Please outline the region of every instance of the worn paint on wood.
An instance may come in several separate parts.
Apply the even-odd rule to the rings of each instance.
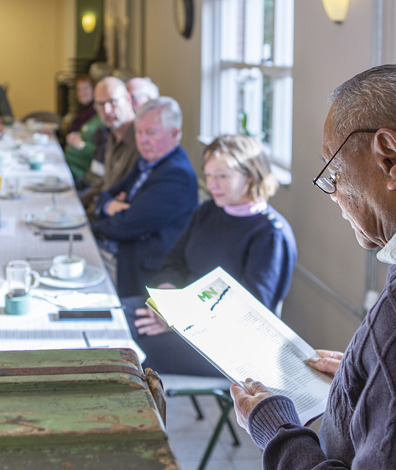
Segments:
[[[171,470],[179,468],[168,442],[166,430],[159,414],[135,353],[130,350],[114,349],[86,350],[28,351],[0,352],[0,466],[2,470],[59,468],[98,469],[164,469]],[[133,373],[128,373],[130,369],[137,371],[141,378]],[[46,375],[46,368],[54,373]],[[34,370],[39,371],[39,375],[32,374]]]

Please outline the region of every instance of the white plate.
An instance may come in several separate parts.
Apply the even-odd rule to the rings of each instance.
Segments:
[[[84,274],[80,277],[66,280],[58,278],[54,276],[50,272],[51,270],[43,272],[43,274],[40,278],[40,283],[48,286],[69,289],[76,289],[89,287],[94,286],[98,284],[104,280],[106,276],[104,271],[101,269],[91,265],[86,265],[85,267]]]
[[[38,183],[33,185],[27,186],[27,189],[37,192],[61,192],[66,191],[71,189],[71,185],[67,183],[63,182],[62,182],[55,185],[47,185],[43,183]]]
[[[33,218],[31,224],[39,228],[44,229],[69,229],[78,228],[85,225],[88,221],[84,215],[69,215],[66,219],[58,222],[49,221],[45,219]]]

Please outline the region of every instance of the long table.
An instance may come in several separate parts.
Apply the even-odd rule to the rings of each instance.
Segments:
[[[3,199],[0,187],[0,266],[5,267],[10,260],[20,259],[27,260],[40,275],[40,286],[31,290],[30,308],[27,314],[18,316],[6,314],[4,310],[4,299],[8,284],[0,274],[0,361],[2,368],[0,392],[3,405],[0,410],[1,468],[48,469],[68,467],[97,470],[116,466],[127,469],[176,470],[180,468],[168,441],[165,426],[163,396],[155,373],[145,377],[139,372],[135,357],[127,348],[134,349],[141,363],[145,358],[144,354],[132,339],[118,296],[101,260],[96,243],[88,224],[61,149],[55,139],[43,145],[31,142],[31,136],[22,140],[18,148],[7,150],[6,166],[0,169],[2,184],[9,177],[19,179],[20,197]],[[50,270],[53,257],[68,253],[69,241],[45,241],[44,233],[81,234],[82,240],[73,242],[73,253],[87,260],[83,277],[67,281],[55,279]],[[112,320],[59,320],[59,310],[63,308],[98,308],[111,310]],[[67,210],[69,220],[83,221],[79,227],[50,229],[44,216],[46,206],[50,207],[54,204]],[[68,187],[62,192],[31,191],[48,176],[58,176]],[[44,152],[46,160],[40,170],[31,170],[23,158],[28,152]],[[94,275],[81,282],[90,266]],[[4,150],[0,142],[0,157],[4,156]]]
[[[20,197],[10,199],[0,198],[0,266],[4,269],[0,273],[0,350],[23,350],[113,347],[134,349],[138,354],[140,361],[144,360],[144,354],[132,339],[124,314],[114,288],[101,259],[93,236],[88,224],[72,229],[53,229],[47,227],[45,216],[45,207],[55,205],[66,209],[71,221],[85,220],[85,213],[75,190],[71,174],[65,162],[63,152],[57,141],[53,137],[46,142],[41,138],[36,141],[33,133],[23,128],[12,132],[13,145],[7,148],[0,143],[0,154],[3,164],[0,168],[3,193],[6,180],[11,177],[18,178]],[[9,261],[18,259],[28,260],[33,268],[40,273],[42,282],[38,288],[31,291],[30,310],[25,316],[8,316],[4,311],[4,299],[7,287],[5,280],[5,267]],[[87,267],[94,273],[82,284],[75,280],[68,282],[54,280],[49,271],[53,257],[68,253],[69,241],[45,241],[44,233],[64,233],[81,234],[82,240],[73,242],[73,254],[85,258]],[[111,309],[112,320],[93,320],[59,321],[57,315],[60,308],[83,308]],[[33,191],[29,188],[36,188],[49,176],[59,177],[65,185],[70,185],[69,189],[61,192]],[[29,153],[45,153],[45,160],[40,170],[31,170],[25,158]],[[94,285],[89,285],[96,282],[100,275],[101,281]]]

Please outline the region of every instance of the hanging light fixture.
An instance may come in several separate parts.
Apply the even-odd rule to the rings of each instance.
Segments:
[[[94,13],[88,12],[82,16],[81,24],[82,22],[82,27],[85,33],[90,33],[94,31],[96,24],[96,17]]]
[[[349,4],[349,0],[322,0],[323,6],[329,19],[335,23],[340,24],[344,22],[346,18],[348,10]]]

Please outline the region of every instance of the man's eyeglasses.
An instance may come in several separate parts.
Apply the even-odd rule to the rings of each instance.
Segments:
[[[113,98],[102,102],[97,101],[96,100],[94,104],[96,109],[98,109],[105,108],[106,104],[109,104],[111,108],[114,108],[117,104],[119,100],[125,96],[126,95],[121,95],[121,96],[117,98]]]
[[[359,129],[351,132],[345,139],[340,146],[332,156],[325,166],[319,174],[313,181],[313,184],[319,187],[323,191],[328,194],[333,194],[336,190],[336,183],[337,173],[330,175],[330,177],[326,177],[322,176],[322,175],[331,163],[335,157],[346,143],[351,136],[357,133],[374,133],[378,131],[378,129]]]

